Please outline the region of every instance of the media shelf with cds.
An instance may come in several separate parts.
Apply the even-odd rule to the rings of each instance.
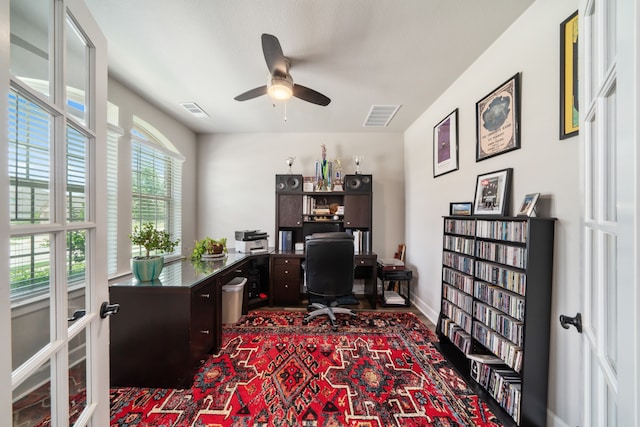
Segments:
[[[437,327],[442,352],[487,403],[505,425],[529,427],[546,426],[550,320],[555,218],[464,216],[449,216],[444,218],[441,310]]]

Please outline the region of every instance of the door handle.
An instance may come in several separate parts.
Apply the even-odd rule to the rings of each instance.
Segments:
[[[120,307],[119,304],[110,304],[106,301],[102,303],[100,310],[100,317],[103,319],[107,317],[115,314],[118,313]]]
[[[75,321],[86,315],[86,311],[85,309],[75,310],[71,317],[67,319],[70,322]]]
[[[577,313],[575,317],[571,317],[563,315],[562,316],[561,314],[559,319],[561,324],[564,329],[568,329],[571,325],[575,326],[578,332],[582,334],[582,324],[581,313]]]

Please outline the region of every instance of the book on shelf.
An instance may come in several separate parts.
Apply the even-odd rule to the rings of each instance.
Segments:
[[[279,234],[280,240],[280,250],[283,251],[292,251],[293,245],[293,240],[292,231],[290,230],[280,230]]]
[[[371,244],[370,237],[370,230],[350,229],[345,229],[345,233],[346,232],[354,236],[354,250],[356,254],[370,251]]]
[[[471,360],[472,360],[486,364],[504,364],[504,361],[494,355],[490,354],[483,354],[471,353],[473,354],[469,354],[465,355]]]
[[[386,304],[405,304],[405,299],[396,292],[394,291],[385,291],[384,294],[384,300]]]
[[[388,258],[384,259],[379,259],[378,262],[382,267],[383,270],[404,270],[405,268],[404,262],[399,259],[395,258]]]

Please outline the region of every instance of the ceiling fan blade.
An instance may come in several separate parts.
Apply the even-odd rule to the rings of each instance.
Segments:
[[[263,52],[267,66],[271,75],[274,76],[285,77],[288,73],[288,67],[287,62],[278,39],[274,36],[269,34],[262,34],[262,44]]]
[[[331,101],[328,97],[314,90],[298,84],[294,84],[293,89],[293,96],[308,102],[323,106],[327,106]]]
[[[255,98],[259,96],[267,94],[267,86],[265,85],[266,86],[262,86],[252,89],[237,96],[234,99],[238,101],[243,101]]]

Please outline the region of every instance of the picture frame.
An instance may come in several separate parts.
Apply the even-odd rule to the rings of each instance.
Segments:
[[[476,162],[484,160],[520,148],[520,72],[516,74],[500,85],[486,96],[476,103]]]
[[[471,216],[473,209],[473,202],[454,202],[450,204],[450,210],[449,214],[452,216]]]
[[[456,170],[458,170],[458,109],[456,109],[448,115],[433,128],[433,174],[434,178]]]
[[[525,195],[525,196],[518,211],[517,216],[525,216],[530,217],[535,211],[535,206],[541,193],[533,193]]]
[[[483,174],[477,176],[475,195],[473,207],[473,211],[474,215],[485,215],[506,216],[509,210],[509,206],[513,168],[505,169]]]
[[[578,76],[578,50],[579,46],[578,33],[578,10],[560,24],[560,127],[559,138],[562,140],[579,134],[579,99]]]

